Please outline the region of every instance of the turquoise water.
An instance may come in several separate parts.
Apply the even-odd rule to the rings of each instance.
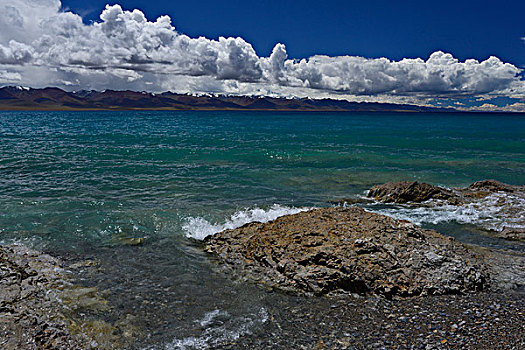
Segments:
[[[465,186],[474,181],[493,178],[509,184],[525,184],[525,117],[520,115],[488,114],[273,113],[262,112],[0,112],[0,239],[3,243],[20,242],[57,254],[96,257],[105,267],[104,273],[90,282],[111,292],[119,310],[131,309],[122,293],[133,291],[134,295],[156,295],[152,288],[174,289],[161,297],[176,303],[185,300],[193,311],[180,319],[167,313],[162,327],[149,339],[154,344],[171,344],[172,348],[180,348],[178,340],[204,335],[183,324],[226,312],[233,328],[248,317],[257,328],[269,306],[260,300],[266,300],[248,287],[233,286],[220,274],[213,272],[209,260],[190,236],[198,238],[221,228],[259,218],[268,218],[304,207],[328,206],[330,200],[361,196],[371,185],[396,180],[417,180],[450,187]],[[433,224],[422,219],[422,224],[459,237],[465,241],[489,245],[502,243],[471,233],[477,222],[459,223],[452,219]],[[144,236],[145,244],[138,247],[122,246],[119,239]],[[236,288],[241,288],[236,298],[243,303],[234,303],[228,293]]]
[[[446,186],[463,186],[477,180],[492,178],[511,184],[525,184],[525,117],[512,115],[292,113],[188,112],[5,112],[0,114],[0,209],[3,215],[0,223],[2,238],[30,238],[59,246],[64,243],[75,245],[82,241],[96,244],[121,231],[156,237],[180,234],[181,222],[187,217],[201,216],[211,221],[220,221],[241,208],[267,207],[275,203],[288,206],[323,206],[329,200],[361,193],[374,184],[395,180],[418,180]]]

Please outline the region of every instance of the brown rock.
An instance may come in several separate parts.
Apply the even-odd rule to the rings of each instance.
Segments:
[[[491,233],[495,236],[505,239],[515,241],[525,241],[525,229],[523,228],[519,228],[505,227],[503,230],[499,231],[492,231]]]
[[[473,183],[465,189],[471,191],[501,192],[506,192],[513,193],[519,191],[523,191],[523,186],[516,186],[505,184],[501,182],[494,180],[484,180],[478,181]]]
[[[376,185],[369,190],[368,196],[385,203],[402,203],[413,202],[420,203],[432,199],[439,199],[448,200],[457,196],[451,191],[444,188],[423,183],[415,182],[390,182],[380,185]]]
[[[384,184],[373,186],[368,193],[368,197],[384,203],[397,203],[401,204],[408,203],[420,203],[432,199],[446,200],[449,204],[458,205],[471,202],[477,199],[483,198],[492,193],[500,192],[513,193],[524,193],[524,186],[516,186],[505,184],[495,180],[484,180],[473,183],[466,188],[449,189],[424,183],[414,182],[389,182]]]
[[[237,229],[224,231],[205,239],[205,249],[215,254],[236,273],[250,280],[255,280],[272,287],[295,292],[320,295],[329,293],[350,292],[364,293],[368,292],[386,296],[407,296],[472,292],[486,287],[486,276],[484,266],[461,244],[432,230],[425,230],[406,221],[395,220],[385,216],[367,212],[356,207],[348,208],[338,208],[321,209],[285,216],[268,223],[251,223]]]

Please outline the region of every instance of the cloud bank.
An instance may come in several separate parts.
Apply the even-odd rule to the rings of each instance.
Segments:
[[[192,38],[177,31],[167,15],[150,22],[140,10],[126,11],[118,5],[106,6],[97,22],[85,25],[80,16],[71,12],[61,10],[60,0],[2,0],[0,10],[0,85],[16,83],[33,87],[58,86],[73,89],[129,89],[155,91],[204,92],[287,95],[318,97],[336,96],[406,101],[421,101],[435,96],[443,98],[484,95],[512,95],[521,98],[525,95],[525,83],[520,77],[521,69],[494,56],[480,62],[472,58],[462,62],[450,54],[439,51],[432,53],[428,59],[410,58],[394,61],[384,58],[368,58],[352,56],[331,57],[318,55],[299,60],[289,58],[284,44],[277,44],[269,57],[259,57],[250,43],[239,37],[220,38],[215,41],[204,37]]]

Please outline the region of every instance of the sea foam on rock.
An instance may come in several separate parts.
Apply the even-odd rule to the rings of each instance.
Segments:
[[[368,197],[382,203],[406,204],[410,207],[427,208],[428,217],[439,216],[438,220],[434,219],[430,221],[449,220],[451,214],[456,215],[458,222],[475,224],[487,230],[492,235],[504,239],[521,241],[525,240],[525,186],[516,186],[505,184],[495,180],[485,180],[476,182],[465,188],[454,188],[450,189],[419,182],[391,182],[374,186],[368,191]],[[419,212],[413,212],[416,216]]]
[[[284,216],[267,223],[252,222],[235,229],[222,231],[205,239],[205,249],[215,254],[239,276],[260,282],[268,286],[302,294],[373,293],[389,297],[464,293],[477,291],[486,288],[488,278],[485,266],[476,256],[453,238],[443,236],[435,231],[423,229],[411,223],[372,213],[356,207],[347,208],[337,207],[318,209]]]
[[[389,182],[384,184],[373,186],[369,191],[367,196],[384,203],[421,203],[431,199],[445,200],[450,204],[458,205],[464,203],[468,203],[480,198],[483,198],[493,193],[501,192],[515,194],[524,192],[525,186],[516,186],[510,185],[494,180],[483,180],[472,183],[469,187],[450,189],[425,183],[421,183],[416,181],[410,182],[405,181],[395,182]]]
[[[385,203],[404,203],[411,202],[420,203],[432,199],[438,199],[449,200],[456,197],[455,193],[442,187],[432,185],[424,183],[415,182],[391,182],[375,186],[370,189],[368,193],[368,196]]]

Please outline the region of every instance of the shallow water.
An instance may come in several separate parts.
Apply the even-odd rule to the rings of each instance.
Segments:
[[[519,115],[485,114],[274,113],[262,112],[0,112],[0,239],[2,243],[23,242],[36,248],[66,256],[91,257],[101,261],[101,271],[84,281],[107,291],[117,313],[106,317],[115,319],[125,314],[140,315],[140,325],[149,336],[139,346],[165,348],[199,348],[216,345],[265,327],[267,315],[275,305],[297,302],[293,297],[267,293],[257,287],[234,282],[201,250],[196,240],[223,228],[234,227],[253,220],[267,220],[306,208],[330,205],[328,201],[340,198],[357,198],[374,184],[397,180],[416,180],[449,187],[463,187],[477,180],[493,178],[511,184],[525,184],[525,118]],[[362,203],[367,209],[413,220],[469,243],[525,251],[523,244],[500,241],[478,233],[483,224],[508,225],[513,217],[489,221],[494,215],[482,208],[473,213],[448,211],[421,213],[405,208]],[[146,238],[142,246],[128,246],[121,244],[134,236]]]

